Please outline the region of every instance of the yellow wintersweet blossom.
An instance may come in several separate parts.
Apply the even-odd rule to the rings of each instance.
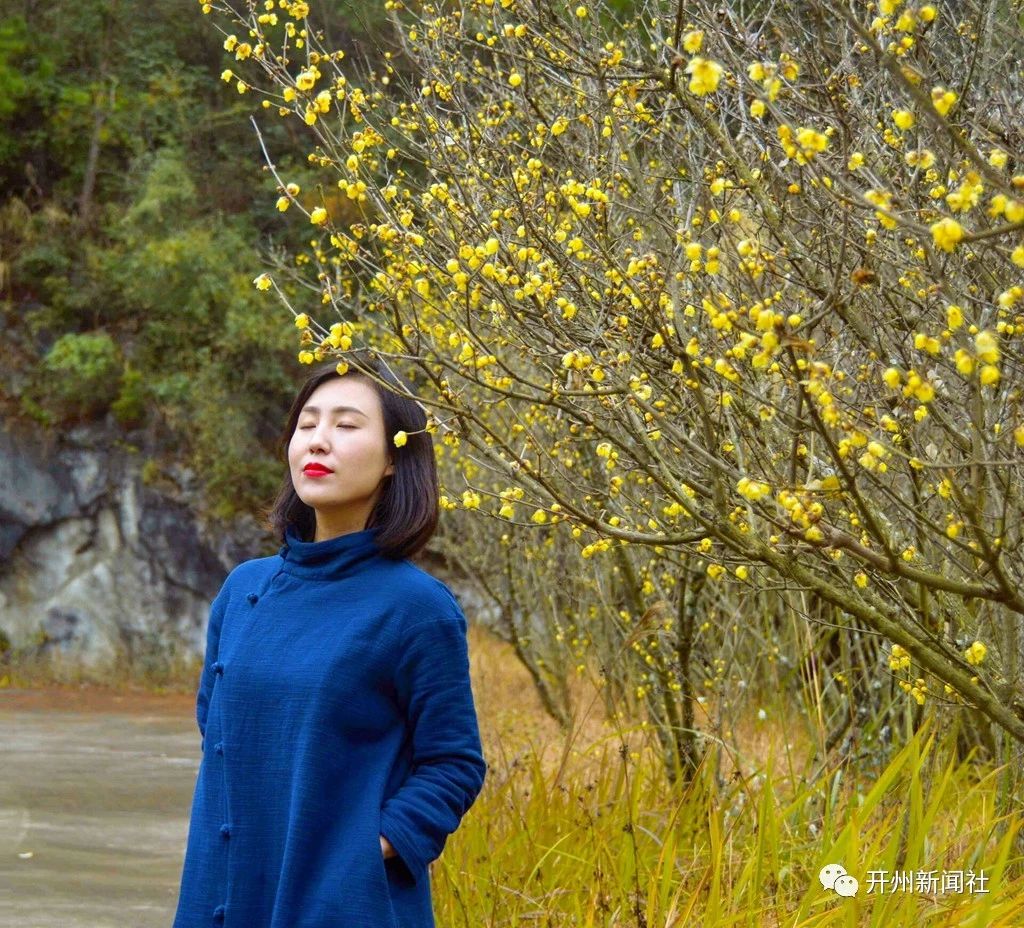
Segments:
[[[930,402],[934,397],[934,388],[931,383],[921,377],[917,372],[912,370],[908,375],[906,384],[903,390],[904,397],[913,395],[919,402],[924,403]]]
[[[973,371],[975,367],[975,359],[965,350],[961,348],[954,353],[954,360],[957,370],[961,375],[966,376],[970,375]]]
[[[1024,267],[1024,245],[1018,245],[1011,254],[1011,259],[1016,266]]]
[[[796,134],[796,138],[804,155],[810,157],[816,153],[824,151],[828,145],[828,139],[827,135],[807,127],[799,127]]]
[[[920,168],[926,170],[930,168],[934,165],[936,159],[934,153],[928,149],[916,149],[907,152],[905,156],[905,162],[911,167]]]
[[[321,225],[327,222],[328,216],[326,209],[322,207],[315,207],[310,214],[310,222],[316,225]]]
[[[892,194],[888,191],[872,189],[866,190],[863,195],[866,200],[879,208],[874,213],[875,217],[884,228],[893,229],[897,227],[897,221],[889,212],[892,205]]]
[[[980,381],[983,386],[992,386],[998,383],[1000,376],[999,368],[994,365],[988,364],[982,366],[979,372],[979,377]]]
[[[961,308],[957,305],[951,304],[947,306],[946,314],[947,318],[947,327],[954,331],[963,325],[963,316]]]
[[[514,88],[519,86],[522,82],[522,75],[517,72],[513,71],[508,78],[508,82],[510,86]]]
[[[987,646],[979,640],[976,640],[965,650],[964,655],[967,661],[972,665],[980,665],[984,660],[987,654]]]
[[[946,201],[954,211],[963,212],[976,206],[983,190],[983,185],[978,174],[972,171],[968,173],[959,187],[946,195]]]
[[[889,666],[891,670],[896,671],[910,668],[911,660],[910,655],[904,648],[897,644],[894,644],[890,652],[889,661]]]
[[[308,91],[313,88],[319,76],[318,72],[314,67],[299,73],[296,78],[296,85],[300,91]]]
[[[941,115],[945,117],[958,98],[956,93],[941,86],[935,86],[931,92],[931,97],[934,109]]]
[[[930,230],[936,246],[947,252],[952,252],[965,235],[964,229],[956,220],[947,217],[931,225]]]
[[[408,437],[407,432],[400,430],[395,433],[393,440],[395,447],[400,448],[406,445]]]
[[[686,33],[683,38],[682,42],[684,50],[690,54],[695,54],[700,51],[703,42],[704,34],[702,30],[693,30]]]
[[[743,477],[737,483],[736,487],[738,492],[748,499],[755,501],[771,493],[771,487],[766,483]]]
[[[272,284],[270,276],[266,273],[263,273],[254,278],[253,282],[257,289],[263,291],[269,290]]]
[[[906,131],[913,127],[916,121],[914,114],[907,110],[893,110],[892,117],[894,122],[899,129]]]
[[[689,90],[699,96],[710,94],[716,90],[718,86],[724,71],[721,65],[712,60],[697,56],[692,59],[687,66],[686,73],[690,75]]]
[[[994,364],[999,360],[1000,354],[996,338],[990,330],[982,330],[975,335],[975,348],[978,358],[983,362],[989,364]]]
[[[296,315],[294,322],[295,326],[300,329],[304,329],[308,328],[310,321],[308,314],[304,313]]]

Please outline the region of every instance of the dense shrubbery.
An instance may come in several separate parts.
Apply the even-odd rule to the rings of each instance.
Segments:
[[[275,490],[279,474],[270,451],[299,373],[285,326],[260,306],[250,282],[263,263],[261,247],[294,244],[268,198],[247,116],[253,103],[217,81],[222,51],[187,0],[111,3],[88,0],[77,4],[5,5],[0,10],[0,308],[6,350],[0,366],[0,393],[6,416],[23,416],[54,428],[111,415],[123,428],[145,428],[138,440],[159,460],[180,459],[203,472],[207,510],[222,516],[254,511]],[[338,37],[348,37],[353,29],[339,16],[333,26]],[[300,176],[306,168],[284,157],[282,161]]]

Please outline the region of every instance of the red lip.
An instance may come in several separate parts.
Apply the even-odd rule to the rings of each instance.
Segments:
[[[309,464],[304,467],[303,471],[305,474],[316,475],[322,475],[334,472],[330,469],[320,464]]]

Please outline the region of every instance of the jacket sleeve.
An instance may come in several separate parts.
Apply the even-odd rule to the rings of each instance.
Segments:
[[[399,789],[382,805],[380,832],[394,848],[416,883],[424,879],[428,864],[439,856],[449,834],[453,833],[482,788],[487,768],[482,752],[470,680],[465,617],[460,613],[415,623],[404,631],[401,650],[394,674],[398,702],[406,713],[412,732],[412,772]]]
[[[217,660],[222,623],[228,600],[227,583],[225,582],[210,608],[206,637],[205,655],[196,700],[196,716],[201,739],[201,748],[205,751],[205,733],[208,709],[215,678],[214,664]]]

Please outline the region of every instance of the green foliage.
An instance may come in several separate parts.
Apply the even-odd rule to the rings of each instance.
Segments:
[[[58,338],[44,358],[33,388],[36,401],[61,421],[90,418],[105,412],[118,393],[121,368],[120,352],[117,344],[107,332],[101,331],[81,334],[68,333]]]
[[[127,364],[122,373],[119,394],[110,407],[117,421],[123,426],[129,428],[135,427],[141,424],[145,417],[147,400],[144,376],[140,371]]]
[[[0,169],[15,165],[25,148],[33,143],[37,135],[30,127],[19,127],[14,132],[18,114],[39,107],[45,100],[56,69],[54,60],[42,49],[35,45],[24,17],[18,16],[0,20]],[[7,180],[5,171],[0,174],[0,179]]]
[[[282,472],[273,447],[301,369],[295,360],[295,330],[266,295],[256,292],[251,281],[265,266],[258,245],[269,233],[288,243],[291,235],[273,205],[273,183],[253,157],[255,142],[248,116],[255,104],[218,80],[224,51],[190,0],[127,0],[115,5],[98,0],[37,5],[28,19],[20,6],[0,1],[0,216],[0,298],[7,304],[11,353],[3,362],[11,409],[46,428],[110,413],[123,429],[148,425],[145,451],[164,466],[173,459],[202,473],[206,509],[223,516],[265,505]],[[346,25],[348,11],[333,19],[335,34],[351,37],[364,27]],[[300,156],[283,155],[282,162],[301,179],[306,166]],[[281,149],[284,132],[274,126],[264,130],[268,144]],[[262,185],[268,194],[254,201],[253,189]],[[90,183],[89,211],[82,214]]]

